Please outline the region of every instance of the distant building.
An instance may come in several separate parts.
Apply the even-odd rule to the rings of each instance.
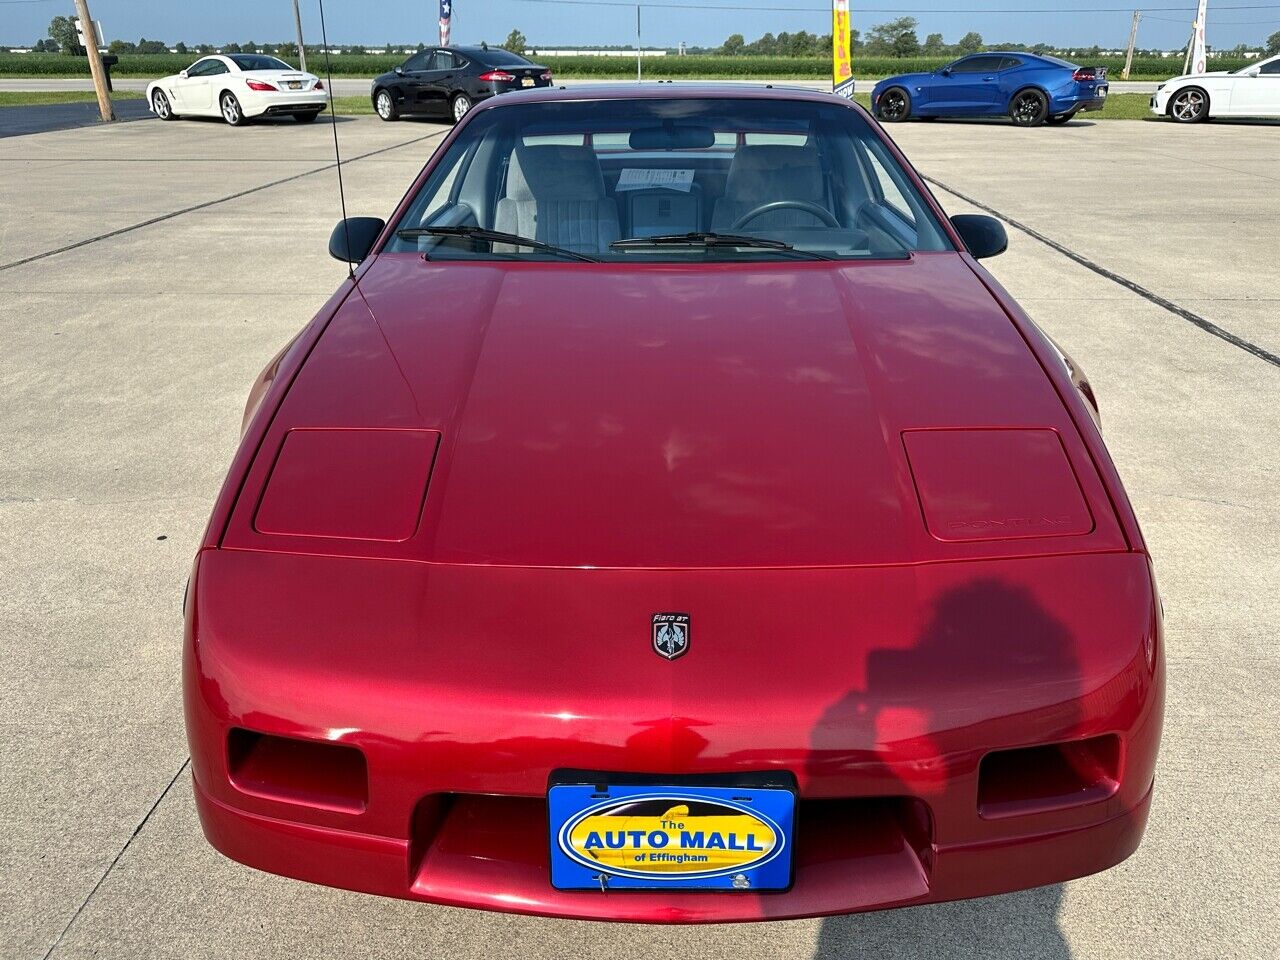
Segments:
[[[526,50],[526,55],[548,57],[593,56],[633,58],[638,52],[634,49],[610,49],[606,50],[542,48]],[[642,57],[662,57],[668,54],[667,49],[650,49],[642,48],[639,52]]]

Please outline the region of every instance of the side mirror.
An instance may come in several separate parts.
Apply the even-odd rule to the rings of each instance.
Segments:
[[[1258,77],[1260,74],[1260,67],[1250,67],[1246,72],[1246,76],[1251,77]]]
[[[184,79],[188,77],[188,72],[185,68],[179,72],[178,76]]]
[[[996,256],[1006,251],[1008,246],[1008,237],[1002,222],[992,217],[984,215],[962,214],[951,217],[951,221],[972,256],[977,260]]]
[[[403,66],[397,66],[393,69],[395,73],[400,76],[403,76],[405,72]]]
[[[944,77],[949,77],[952,75],[952,71],[950,67],[943,67],[939,72],[940,75]]]
[[[382,219],[370,217],[351,217],[338,222],[331,235],[328,248],[331,257],[345,263],[358,264],[367,257],[374,243],[386,224]]]

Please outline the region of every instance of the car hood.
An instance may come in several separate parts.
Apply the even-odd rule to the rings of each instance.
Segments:
[[[1231,71],[1215,71],[1199,74],[1191,74],[1181,75],[1170,79],[1166,84],[1201,79],[1208,77],[1224,77],[1233,75]]]
[[[907,74],[887,78],[877,83],[874,89],[881,89],[893,85],[901,85],[920,84],[928,82],[935,78],[935,74],[926,72],[921,73]]]
[[[904,441],[904,431],[1024,427],[1056,432],[1096,514],[1108,509],[1095,472],[1059,396],[1019,332],[963,257],[944,252],[892,263],[783,263],[698,266],[472,262],[430,263],[413,254],[383,254],[365,268],[357,289],[328,326],[287,395],[262,448],[268,461],[278,454],[286,429],[365,428],[438,431],[439,442],[420,526],[394,555],[438,562],[571,567],[777,567],[896,563],[991,554],[991,542],[945,543],[926,528]],[[1102,540],[1071,536],[1071,550],[1122,546],[1112,517]],[[995,546],[995,555],[1038,550],[1024,541]],[[321,461],[317,470],[360,470],[359,464]],[[270,546],[258,534],[246,535],[245,546]]]

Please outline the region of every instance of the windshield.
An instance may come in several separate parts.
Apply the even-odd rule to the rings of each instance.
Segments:
[[[491,48],[486,50],[474,51],[459,51],[465,54],[469,53],[476,59],[481,61],[490,66],[530,66],[530,61],[524,57],[502,49]]]
[[[837,102],[727,98],[649,99],[520,103],[479,112],[466,124],[398,222],[386,250],[423,252],[431,259],[547,259],[571,253],[611,261],[771,260],[784,258],[903,259],[915,252],[953,249],[928,204],[880,138],[858,112]],[[501,233],[540,242],[542,249],[485,237],[478,231]]]
[[[271,56],[261,55],[231,55],[230,59],[242,70],[248,71],[257,70],[289,70],[294,69],[288,64],[281,60]]]

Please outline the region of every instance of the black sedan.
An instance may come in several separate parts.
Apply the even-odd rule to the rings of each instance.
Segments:
[[[456,123],[475,103],[494,95],[518,89],[551,86],[552,71],[506,49],[482,47],[450,47],[427,48],[413,55],[404,64],[374,79],[371,90],[373,106],[381,119],[388,122],[409,115],[447,118]]]

